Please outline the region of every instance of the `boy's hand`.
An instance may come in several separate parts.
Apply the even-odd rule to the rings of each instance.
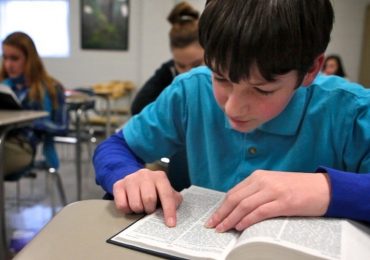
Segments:
[[[207,227],[214,228],[219,232],[223,232],[233,228],[238,230],[242,230],[256,223],[266,219],[281,216],[321,216],[326,213],[330,199],[330,189],[328,180],[325,174],[317,173],[313,174],[270,171],[258,170],[242,182],[237,185],[228,192],[223,203],[210,218],[206,224]]]
[[[181,194],[173,189],[164,171],[152,171],[148,169],[142,169],[129,175],[115,183],[113,187],[113,193],[115,200],[115,204],[117,208],[127,214],[130,213],[151,213],[155,211],[159,198],[164,214],[165,222],[167,226],[172,227],[176,225],[176,210],[182,201],[182,197]]]

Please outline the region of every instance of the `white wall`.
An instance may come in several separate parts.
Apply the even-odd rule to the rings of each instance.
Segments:
[[[116,51],[94,50],[82,50],[80,47],[80,1],[70,0],[70,20],[71,42],[71,57],[64,59],[45,59],[45,64],[50,74],[58,79],[68,88],[73,88],[79,86],[84,86],[96,83],[122,79],[138,82],[140,75],[140,65],[138,57],[141,50],[140,41],[141,43],[141,11],[142,1],[135,0],[131,0],[129,28],[129,51]]]
[[[73,88],[111,80],[131,80],[139,86],[152,74],[157,67],[171,56],[168,44],[168,32],[171,25],[165,19],[175,3],[180,0],[130,0],[129,43],[129,51],[80,50],[80,1],[70,0],[71,14],[70,18],[71,40],[71,57],[64,59],[44,59],[48,72],[58,79],[67,87]],[[332,37],[332,41],[326,53],[339,53],[343,58],[346,70],[350,79],[357,80],[359,69],[364,17],[366,4],[370,4],[370,0],[333,0],[336,16],[336,20]],[[203,10],[205,0],[188,0],[199,10]]]
[[[73,88],[80,86],[87,86],[95,83],[104,82],[111,80],[131,80],[139,86],[144,83],[146,79],[152,75],[155,69],[162,63],[171,57],[169,49],[168,33],[170,26],[166,19],[177,0],[130,0],[129,43],[129,51],[82,50],[80,47],[80,10],[79,1],[71,0],[70,3],[71,14],[70,18],[71,40],[71,57],[64,59],[44,59],[45,64],[50,74],[57,78],[67,87]],[[192,5],[199,10],[203,10],[205,0],[188,0]]]
[[[370,4],[370,0],[332,0],[335,12],[335,22],[332,35],[332,40],[327,49],[327,54],[339,54],[342,58],[348,78],[354,81],[358,80],[360,68],[359,70],[361,59],[362,41],[364,30],[364,25],[366,8],[365,7]]]
[[[168,33],[170,29],[170,24],[167,20],[167,17],[174,5],[181,1],[177,0],[141,0],[144,4],[142,10],[142,26],[141,30],[142,34],[140,65],[140,75],[139,82],[142,83],[154,73],[154,70],[160,66],[164,62],[171,58],[171,55],[169,47],[169,40]],[[203,9],[205,4],[205,0],[187,0],[194,8],[201,12]]]

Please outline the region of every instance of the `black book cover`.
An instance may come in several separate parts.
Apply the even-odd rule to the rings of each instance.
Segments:
[[[21,110],[22,108],[20,103],[17,97],[10,87],[2,84],[0,84],[0,109],[5,110]]]

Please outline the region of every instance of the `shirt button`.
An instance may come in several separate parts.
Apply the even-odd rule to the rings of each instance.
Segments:
[[[248,153],[252,155],[255,155],[257,153],[257,149],[255,147],[251,147],[248,149]]]

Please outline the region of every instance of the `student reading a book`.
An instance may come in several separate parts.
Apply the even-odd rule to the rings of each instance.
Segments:
[[[172,154],[185,146],[187,150],[190,179],[192,184],[227,192],[224,202],[208,220],[206,225],[221,232],[234,228],[242,230],[262,220],[279,216],[316,216],[341,217],[359,220],[370,221],[370,138],[370,92],[358,85],[337,77],[319,74],[324,58],[324,54],[330,39],[334,15],[330,0],[210,0],[202,14],[199,22],[200,42],[204,49],[206,67],[200,67],[180,75],[162,93],[157,100],[149,105],[138,115],[130,119],[123,129],[99,145],[94,156],[97,183],[114,196],[116,207],[126,213],[153,212],[160,201],[167,226],[176,226],[176,208],[182,201],[181,195],[173,189],[164,173],[143,168],[144,164]]]
[[[198,41],[198,30],[199,12],[192,7],[188,2],[180,2],[173,8],[167,18],[167,20],[172,24],[169,34],[169,44],[172,55],[172,59],[162,64],[161,67],[156,70],[154,75],[150,78],[148,80],[140,90],[133,101],[131,107],[131,111],[133,115],[140,113],[145,106],[154,101],[167,86],[169,86],[174,78],[181,73],[187,72],[192,68],[202,65],[204,52]]]
[[[44,110],[49,112],[49,116],[44,119],[35,120],[32,127],[23,128],[10,132],[4,144],[4,171],[6,175],[21,171],[30,165],[34,156],[37,144],[43,142],[43,153],[47,162],[50,167],[59,168],[59,160],[54,146],[53,135],[66,133],[67,125],[67,117],[64,93],[62,85],[47,73],[33,41],[28,35],[22,32],[14,32],[6,37],[2,43],[2,50],[3,56],[0,73],[0,82],[10,87],[18,98],[23,108],[33,110]]]
[[[173,58],[163,64],[155,73],[144,85],[138,93],[133,101],[131,108],[132,115],[138,114],[147,105],[155,100],[159,95],[172,81],[178,74],[186,72],[192,68],[203,64],[203,58],[204,52],[198,41],[198,30],[199,12],[192,7],[188,2],[180,2],[173,8],[167,18],[172,26],[169,33],[170,47]],[[172,184],[177,191],[189,186],[189,181],[186,156],[186,151],[184,150],[177,153],[170,158],[170,162],[168,166],[168,176]]]

